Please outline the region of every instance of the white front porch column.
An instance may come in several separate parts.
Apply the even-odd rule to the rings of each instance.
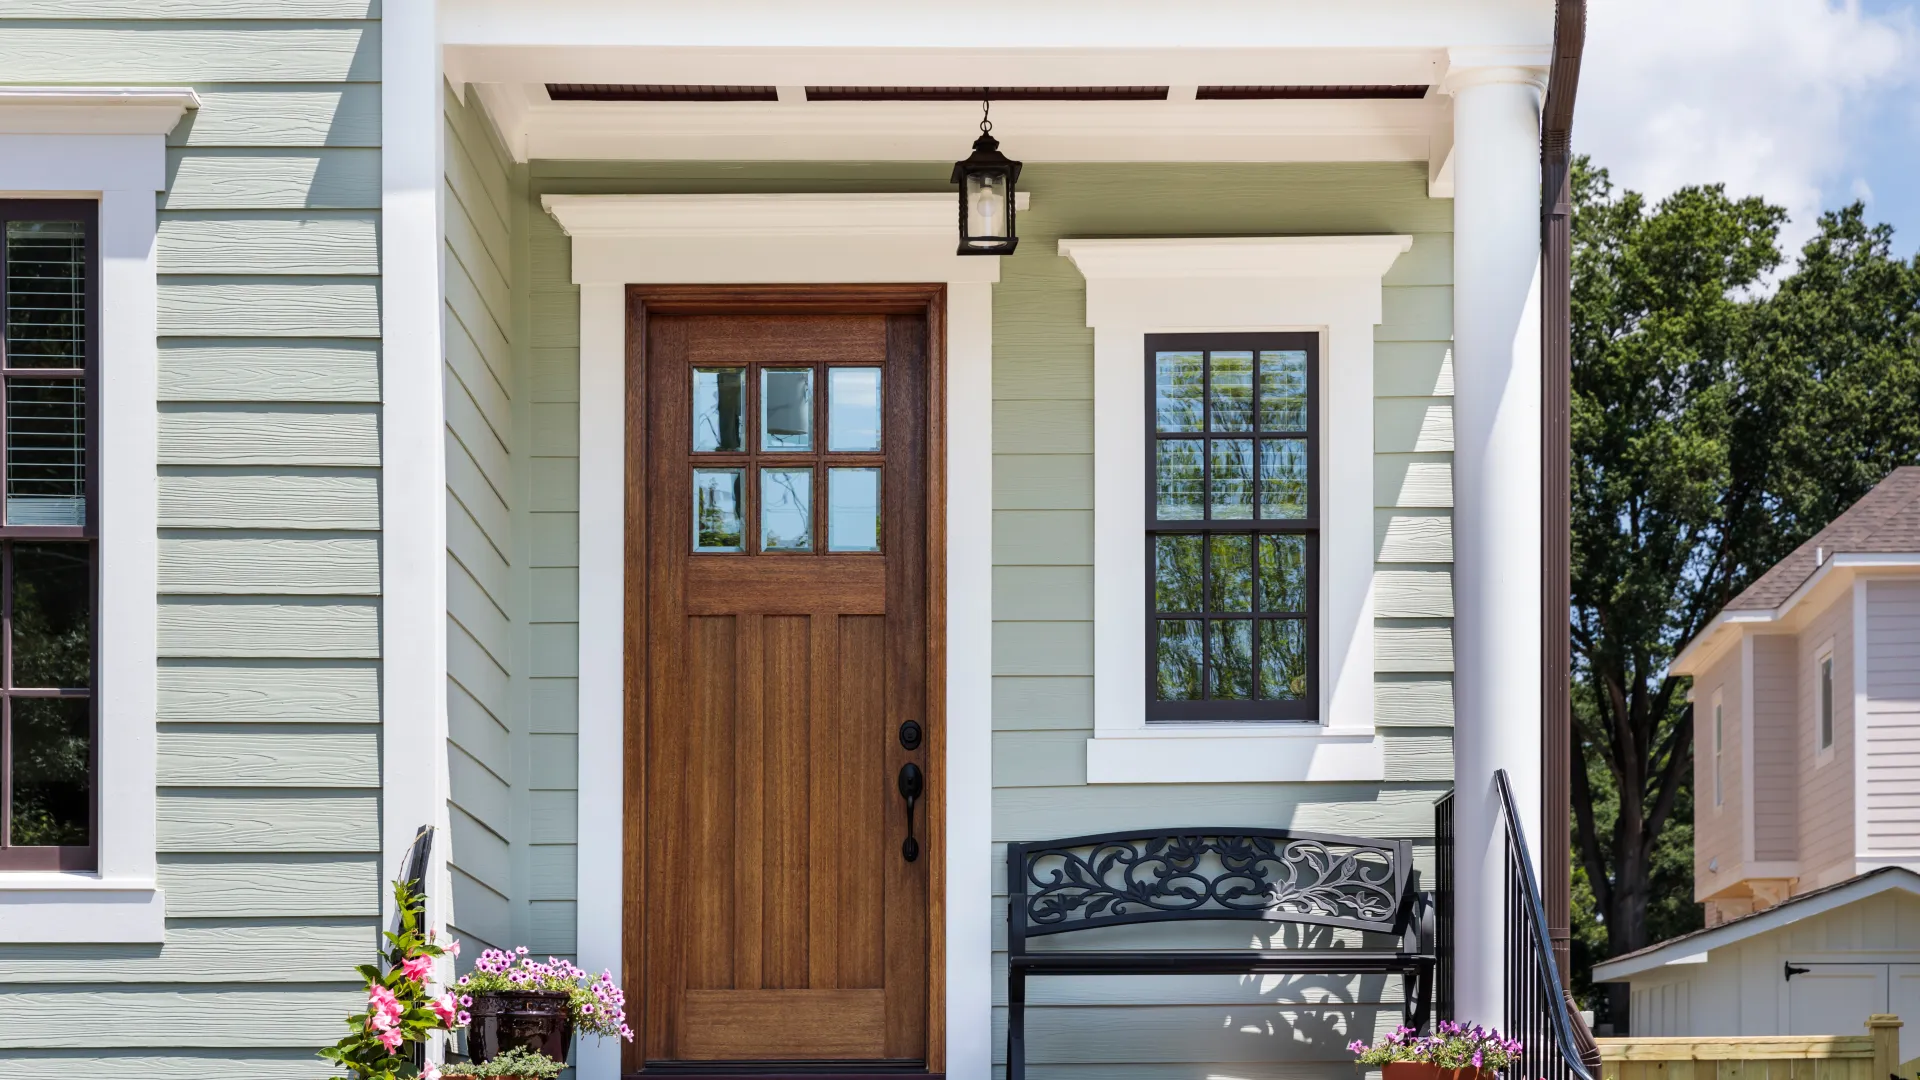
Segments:
[[[1455,380],[1454,545],[1456,959],[1455,1017],[1497,1026],[1503,1022],[1503,827],[1493,773],[1508,770],[1530,843],[1537,843],[1540,828],[1541,558],[1540,484],[1541,392],[1538,307],[1539,225],[1539,112],[1545,72],[1533,56],[1465,56],[1455,52],[1445,87],[1454,95],[1454,376]]]

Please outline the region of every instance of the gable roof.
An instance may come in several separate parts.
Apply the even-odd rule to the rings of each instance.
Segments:
[[[1920,466],[1904,466],[1894,471],[1809,540],[1766,572],[1725,606],[1724,611],[1778,608],[1816,573],[1825,560],[1837,554],[1878,553],[1920,553]]]
[[[1901,889],[1920,896],[1920,874],[1901,866],[1888,866],[1818,889],[1800,894],[1771,908],[1736,918],[1720,925],[1686,934],[1595,964],[1592,977],[1595,982],[1626,981],[1629,977],[1670,964],[1698,958],[1703,959],[1710,950],[1727,946],[1892,889]]]

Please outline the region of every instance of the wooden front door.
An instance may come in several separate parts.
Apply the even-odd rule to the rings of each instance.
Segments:
[[[644,611],[629,607],[629,637],[645,641],[640,769],[629,795],[628,845],[645,845],[628,871],[628,926],[640,930],[641,1035],[629,1064],[843,1062],[925,1069],[929,1048],[929,813],[924,791],[910,809],[901,792],[903,770],[931,788],[929,692],[929,313],[874,313],[755,313],[749,297],[740,311],[677,313],[661,298],[638,304],[644,437],[630,437],[630,469],[643,471]]]

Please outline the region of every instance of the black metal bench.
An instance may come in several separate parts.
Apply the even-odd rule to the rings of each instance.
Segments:
[[[1024,1080],[1026,980],[1041,975],[1256,974],[1398,974],[1405,980],[1407,1025],[1423,1031],[1430,1017],[1436,956],[1433,893],[1413,890],[1411,842],[1259,829],[1197,829],[1158,834],[1114,833],[1008,844],[1008,1080]],[[1310,948],[1275,950],[1031,950],[1031,939],[1097,928],[1192,920],[1246,920],[1305,924],[1397,936],[1399,948]]]

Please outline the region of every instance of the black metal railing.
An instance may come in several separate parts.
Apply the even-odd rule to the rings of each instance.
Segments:
[[[1435,893],[1435,941],[1436,953],[1435,1016],[1439,1019],[1454,1019],[1454,889],[1455,885],[1454,850],[1454,793],[1450,790],[1435,805],[1436,874]]]
[[[1557,968],[1537,877],[1506,770],[1494,771],[1505,827],[1504,959],[1505,1015],[1502,1030],[1523,1043],[1522,1060],[1508,1070],[1510,1076],[1544,1080],[1596,1080],[1599,1073],[1598,1051],[1582,1019],[1572,1011]]]

